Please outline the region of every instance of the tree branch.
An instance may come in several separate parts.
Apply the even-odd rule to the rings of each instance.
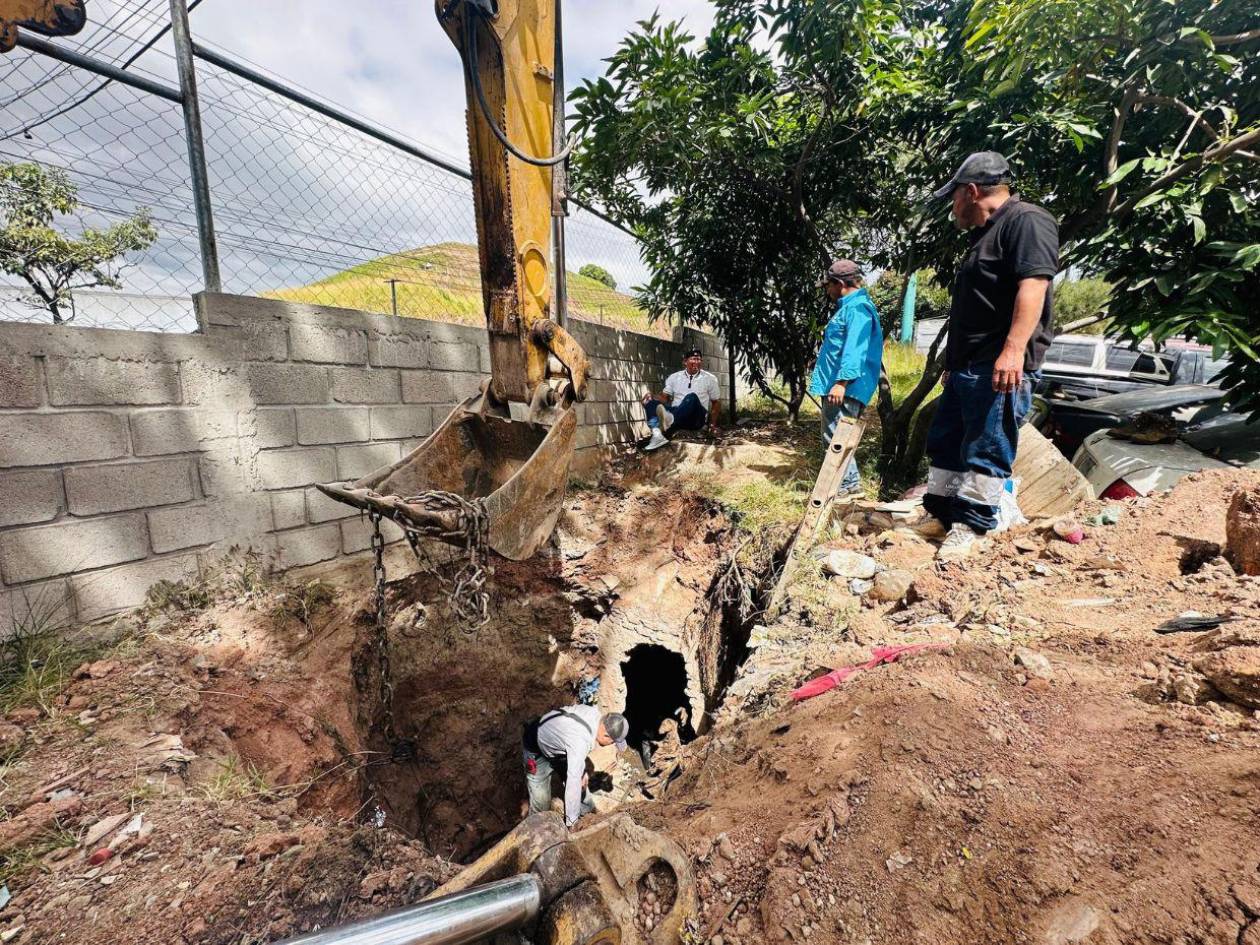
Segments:
[[[1253,30],[1241,33],[1216,36],[1211,37],[1212,41],[1215,46],[1230,46],[1243,43],[1260,38],[1260,29]]]
[[[1130,84],[1126,88],[1117,107],[1105,148],[1104,165],[1104,179],[1108,178],[1116,171],[1118,164],[1118,152],[1123,130],[1133,106],[1140,95],[1138,85]],[[1104,214],[1111,210],[1115,203],[1118,187],[1118,183],[1108,188],[1101,201]]]
[[[1134,207],[1141,199],[1164,188],[1196,170],[1207,163],[1220,161],[1226,159],[1233,154],[1247,149],[1260,143],[1260,126],[1247,133],[1217,144],[1166,173],[1154,182],[1131,196],[1112,212],[1117,219],[1122,219],[1133,211]]]
[[[1104,311],[1080,318],[1058,328],[1055,332],[1056,336],[1060,334],[1068,334],[1098,323],[1105,320],[1109,316],[1108,312]]]

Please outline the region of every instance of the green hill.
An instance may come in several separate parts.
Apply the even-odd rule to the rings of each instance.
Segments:
[[[399,316],[480,325],[484,322],[477,247],[467,244],[450,242],[438,244],[375,259],[305,286],[278,289],[262,293],[263,297],[386,313],[394,311],[390,280],[396,280],[392,290],[396,295]],[[572,317],[662,337],[670,337],[670,325],[663,323],[652,324],[630,296],[607,287],[603,283],[571,271],[568,275],[569,312]]]

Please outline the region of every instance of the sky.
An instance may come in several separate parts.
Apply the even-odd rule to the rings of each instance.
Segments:
[[[192,16],[195,37],[242,57],[309,90],[467,165],[463,85],[458,54],[437,22],[433,4],[422,0],[245,0],[205,0]],[[571,91],[583,79],[603,75],[604,62],[635,23],[652,15],[661,4],[658,0],[567,0],[563,8],[566,84]],[[662,9],[665,17],[684,20],[694,33],[706,30],[712,19],[708,0],[672,0]]]

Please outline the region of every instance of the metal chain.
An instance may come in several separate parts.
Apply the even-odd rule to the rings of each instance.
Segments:
[[[437,512],[458,512],[457,525],[453,531],[435,527],[418,527],[410,521],[398,521],[421,568],[434,574],[443,586],[455,615],[464,622],[465,631],[471,633],[489,622],[489,593],[485,590],[489,545],[488,516],[483,499],[468,500],[454,493],[435,490],[405,498],[408,504],[423,505]],[[447,578],[429,561],[420,544],[421,538],[435,538],[464,547],[466,557],[465,562],[452,578]]]
[[[414,748],[409,740],[400,740],[397,736],[394,712],[394,690],[389,649],[386,598],[386,573],[383,558],[385,544],[380,525],[382,516],[378,513],[370,511],[369,516],[372,526],[371,546],[373,553],[373,570],[375,582],[375,643],[377,652],[380,702],[382,707],[384,735],[394,761],[405,761],[414,754]]]

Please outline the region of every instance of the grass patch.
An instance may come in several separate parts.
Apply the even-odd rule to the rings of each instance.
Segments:
[[[745,481],[730,485],[717,484],[712,478],[697,472],[679,475],[680,484],[684,489],[701,494],[721,504],[730,518],[741,530],[754,535],[775,527],[786,525],[794,527],[801,519],[813,487],[813,479],[794,478],[781,483],[769,480]]]
[[[445,321],[481,326],[485,319],[481,289],[478,249],[470,244],[447,242],[380,257],[304,286],[277,289],[262,293],[265,297],[355,309],[414,318]],[[671,337],[672,327],[664,322],[652,322],[632,297],[596,280],[572,271],[567,273],[569,315],[579,319],[661,337]]]
[[[889,377],[894,403],[899,403],[914,387],[922,376],[926,365],[926,355],[915,350],[914,346],[897,343],[889,343],[884,347],[883,361]]]
[[[150,586],[146,594],[146,608],[151,612],[173,611],[180,612],[193,612],[205,609],[212,603],[213,597],[208,587],[202,581],[171,581],[163,579]]]
[[[77,841],[76,834],[63,828],[56,827],[36,838],[32,843],[5,851],[0,857],[0,884],[5,884],[39,866],[43,858],[56,849],[74,846]]]
[[[844,606],[837,607],[837,589],[831,578],[822,568],[822,562],[805,552],[791,581],[788,592],[793,606],[800,611],[803,621],[809,625],[823,627],[847,626],[858,606],[856,599],[846,602]]]
[[[199,795],[212,803],[221,804],[229,803],[249,797],[258,797],[269,796],[274,792],[254,765],[242,761],[238,756],[232,755],[225,761],[218,762],[218,771],[199,788]]]
[[[104,648],[101,644],[72,639],[67,624],[61,616],[63,601],[49,598],[27,599],[22,602],[25,612],[15,617],[10,638],[0,644],[0,714],[22,707],[38,707],[46,714],[53,714],[53,701],[65,688],[74,669],[84,662],[98,657]]]
[[[309,630],[312,618],[335,600],[336,590],[333,586],[320,580],[314,580],[305,584],[287,588],[278,594],[272,610],[272,618],[277,621],[293,620]]]

